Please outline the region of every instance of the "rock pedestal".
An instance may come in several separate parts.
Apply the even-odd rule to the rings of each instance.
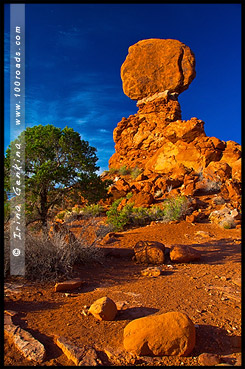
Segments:
[[[126,183],[120,190],[115,184],[111,190],[113,198],[125,197],[128,192],[139,193],[145,192],[154,195],[159,190],[166,192],[167,185],[157,186],[156,182],[160,180],[157,175],[171,179],[178,180],[179,184],[174,192],[192,196],[197,190],[210,191],[221,191],[223,198],[231,200],[235,207],[240,208],[241,198],[241,146],[233,141],[223,141],[215,137],[208,137],[204,130],[204,122],[196,117],[186,120],[182,120],[178,95],[187,89],[195,76],[195,57],[189,47],[176,40],[149,39],[140,41],[129,48],[129,52],[121,68],[123,90],[126,95],[137,102],[138,112],[120,121],[114,130],[115,152],[109,160],[109,168],[118,169],[124,167],[131,169],[141,169],[141,175],[147,180],[135,182],[133,187]],[[203,182],[203,187],[196,185],[202,176]],[[190,176],[193,180],[187,183]]]

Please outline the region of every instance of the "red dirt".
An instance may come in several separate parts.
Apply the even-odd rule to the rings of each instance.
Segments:
[[[29,331],[34,337],[44,344],[48,354],[41,366],[75,366],[54,343],[55,336],[64,336],[75,344],[94,346],[104,365],[163,366],[198,366],[198,355],[206,352],[220,355],[223,362],[234,364],[241,351],[240,345],[233,342],[241,336],[241,228],[225,229],[213,224],[205,223],[192,224],[185,221],[167,224],[159,223],[122,232],[115,243],[105,246],[122,249],[131,249],[139,240],[153,240],[164,243],[167,248],[175,244],[190,245],[203,253],[200,261],[186,264],[175,264],[168,262],[163,265],[163,274],[155,278],[143,276],[139,272],[147,267],[137,264],[129,258],[108,256],[100,263],[79,266],[74,276],[82,278],[83,282],[82,286],[68,297],[62,292],[54,292],[55,282],[44,283],[27,281],[22,278],[13,277],[6,279],[5,287],[20,284],[19,293],[5,291],[5,309],[17,311],[19,315],[12,318],[14,323]],[[180,311],[186,313],[196,325],[196,345],[192,353],[187,357],[164,356],[164,357],[129,359],[123,354],[116,362],[116,358],[108,359],[103,350],[107,349],[116,353],[123,350],[123,329],[133,319],[157,312],[167,312],[169,311]],[[96,321],[92,315],[85,316],[80,313],[85,305],[90,306],[94,301],[104,296],[108,296],[116,302],[125,302],[124,306],[113,321]],[[10,341],[5,340],[5,366],[32,366],[33,364],[22,356]],[[198,235],[198,231],[206,232]]]

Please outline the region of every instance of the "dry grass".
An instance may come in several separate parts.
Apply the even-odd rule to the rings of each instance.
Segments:
[[[72,277],[73,273],[73,269],[75,265],[81,263],[101,262],[103,255],[102,251],[96,246],[96,241],[89,244],[85,240],[80,242],[77,240],[67,243],[62,232],[53,234],[52,239],[50,239],[47,232],[41,236],[33,232],[26,230],[25,251],[25,278],[29,280],[57,280],[60,276],[67,277]],[[4,250],[4,274],[6,278],[10,272],[10,239],[8,233],[6,231]]]

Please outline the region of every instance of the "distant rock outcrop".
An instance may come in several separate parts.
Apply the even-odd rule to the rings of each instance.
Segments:
[[[141,179],[135,179],[133,183],[124,182],[124,190],[118,188],[116,183],[110,190],[112,194],[120,192],[117,198],[121,196],[121,192],[150,193],[155,197],[157,191],[165,192],[169,187],[184,195],[192,195],[201,190],[218,190],[225,199],[229,198],[236,207],[240,208],[241,198],[241,146],[233,141],[223,141],[215,137],[208,137],[204,130],[204,122],[195,117],[186,121],[181,119],[181,109],[178,100],[178,94],[186,90],[195,76],[195,57],[189,47],[176,40],[149,39],[140,41],[129,48],[129,53],[121,69],[124,93],[131,98],[137,100],[138,112],[120,121],[114,131],[113,136],[115,143],[115,152],[109,160],[109,168],[118,169],[122,167],[141,169]]]

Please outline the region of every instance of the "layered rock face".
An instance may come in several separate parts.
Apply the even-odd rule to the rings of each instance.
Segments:
[[[121,68],[121,75],[125,94],[131,98],[137,100],[138,112],[120,121],[114,131],[113,136],[115,143],[115,152],[109,161],[109,168],[117,169],[122,167],[133,168],[138,167],[142,170],[146,180],[156,175],[172,177],[179,180],[178,185],[174,184],[175,188],[182,185],[181,192],[192,195],[191,191],[185,191],[188,186],[194,191],[197,180],[196,174],[202,175],[203,179],[212,178],[220,183],[223,194],[227,197],[233,197],[237,203],[241,190],[241,146],[233,141],[223,141],[215,137],[208,137],[204,130],[204,122],[194,117],[187,121],[181,120],[181,109],[177,96],[187,88],[195,77],[195,57],[189,47],[176,40],[149,39],[140,41],[129,48],[129,53]],[[162,187],[150,186],[156,190]]]

